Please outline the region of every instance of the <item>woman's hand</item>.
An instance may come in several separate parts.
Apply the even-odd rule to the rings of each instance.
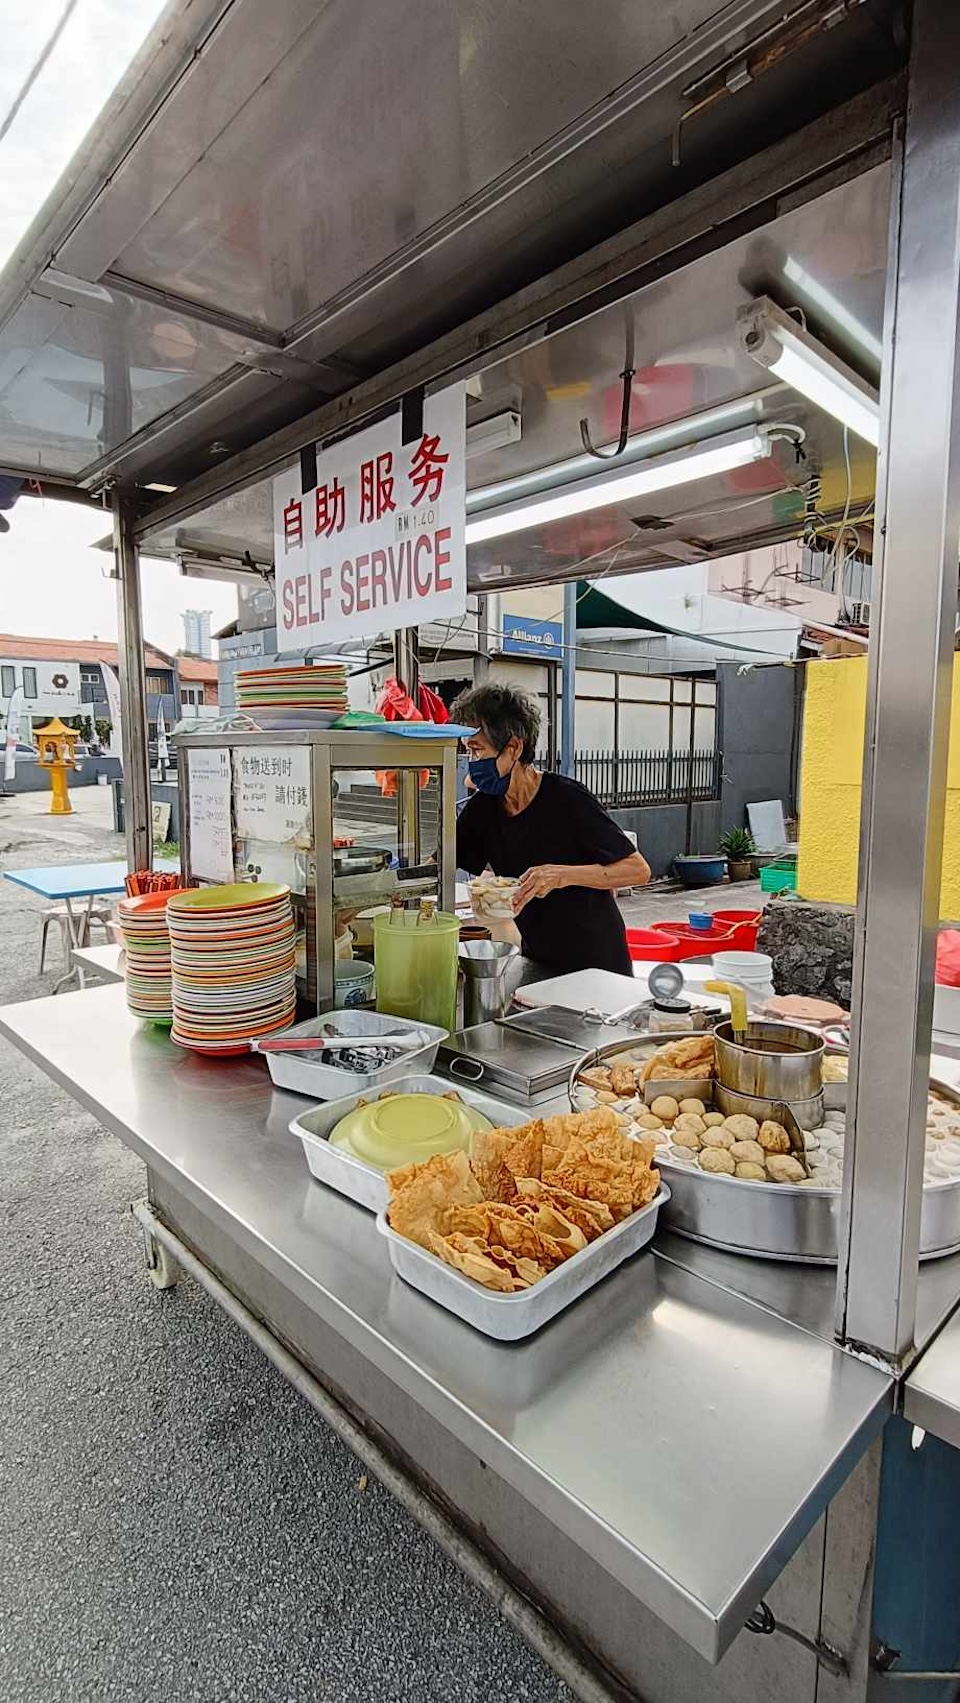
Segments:
[[[569,866],[554,864],[544,864],[530,868],[521,879],[514,900],[514,915],[519,914],[531,900],[543,898],[549,894],[567,885],[570,872]]]

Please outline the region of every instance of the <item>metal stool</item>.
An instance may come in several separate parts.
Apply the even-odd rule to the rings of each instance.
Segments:
[[[91,929],[94,925],[100,928],[107,943],[111,940],[110,930],[111,914],[109,907],[102,905],[95,905],[80,915],[72,918],[66,904],[57,904],[46,908],[42,918],[39,974],[43,974],[49,930],[54,924],[60,928],[61,950],[64,963],[69,967],[72,938],[71,921],[77,929],[77,944],[83,946],[89,944]]]

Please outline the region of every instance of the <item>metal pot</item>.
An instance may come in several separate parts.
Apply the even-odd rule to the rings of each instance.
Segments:
[[[825,1107],[823,1093],[802,1100],[780,1101],[774,1097],[766,1097],[743,1094],[727,1088],[717,1081],[713,1085],[712,1101],[715,1109],[727,1116],[744,1114],[762,1121],[766,1119],[777,1119],[776,1105],[787,1103],[802,1129],[816,1129],[822,1125]]]
[[[722,1086],[741,1094],[790,1103],[812,1100],[822,1092],[822,1060],[825,1048],[822,1038],[799,1026],[757,1021],[748,1024],[744,1045],[734,1042],[732,1024],[728,1021],[716,1026],[716,1076]]]

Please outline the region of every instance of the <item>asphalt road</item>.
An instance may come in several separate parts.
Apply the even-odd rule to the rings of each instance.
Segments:
[[[564,1703],[571,1695],[373,1479],[367,1485],[353,1456],[191,1282],[160,1295],[146,1281],[129,1203],[146,1189],[142,1165],[18,1053],[0,1039],[0,1698],[5,1703],[422,1703]],[[43,797],[0,805],[0,869],[122,856],[123,842],[106,829],[108,799],[90,789],[68,821],[43,815]],[[48,995],[61,970],[56,945],[42,981],[37,974],[40,900],[0,879],[0,1003]],[[654,893],[624,903],[630,922],[685,914],[683,895]],[[696,903],[731,903],[729,890],[717,889]]]
[[[355,1458],[190,1281],[163,1295],[148,1285],[128,1204],[145,1190],[142,1165],[6,1043],[0,1040],[0,1696],[4,1703],[349,1703],[560,1703],[571,1695],[372,1478],[364,1489]],[[87,815],[57,824],[0,804],[0,869],[118,855],[122,844]],[[37,978],[40,901],[0,879],[0,1001],[49,994],[61,966]]]

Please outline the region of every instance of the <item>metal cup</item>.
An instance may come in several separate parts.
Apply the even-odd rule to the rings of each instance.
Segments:
[[[458,956],[464,978],[463,1027],[469,1027],[503,1017],[508,1009],[516,987],[520,966],[518,949],[512,944],[490,940],[460,943]]]

